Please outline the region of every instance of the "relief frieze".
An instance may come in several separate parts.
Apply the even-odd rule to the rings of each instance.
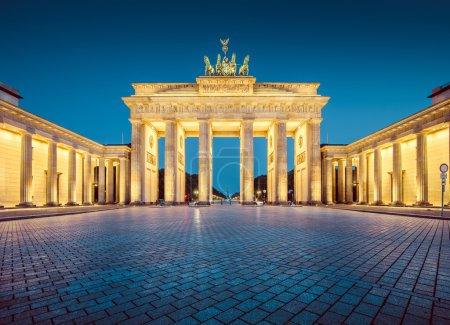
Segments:
[[[136,105],[133,112],[137,114],[142,113],[154,113],[158,114],[177,113],[320,113],[321,109],[321,105],[316,104],[272,105],[203,105],[187,104],[173,105],[169,104],[163,105],[158,104],[154,105],[144,104],[146,105]]]

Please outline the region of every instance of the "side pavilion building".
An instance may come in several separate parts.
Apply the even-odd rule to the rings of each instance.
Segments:
[[[429,97],[432,101],[432,105],[412,115],[352,143],[347,145],[322,145],[321,150],[323,169],[323,202],[328,204],[337,203],[407,206],[441,206],[442,185],[440,169],[441,164],[449,164],[450,144],[450,134],[449,130],[450,116],[450,83],[434,89]],[[450,201],[450,191],[446,180],[447,188],[444,194],[444,202],[447,206]]]

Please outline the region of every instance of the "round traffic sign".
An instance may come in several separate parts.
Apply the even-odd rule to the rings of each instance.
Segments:
[[[448,165],[444,163],[440,165],[440,169],[441,173],[446,173],[448,170]]]

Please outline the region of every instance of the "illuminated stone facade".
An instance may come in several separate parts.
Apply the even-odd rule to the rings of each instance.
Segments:
[[[164,199],[169,204],[185,203],[185,179],[186,171],[185,138],[199,137],[199,178],[198,199],[201,204],[209,204],[212,200],[212,137],[240,137],[240,187],[241,203],[246,204],[254,203],[254,160],[253,137],[267,137],[267,203],[283,204],[290,200],[305,204],[330,203],[351,203],[382,205],[439,205],[441,200],[440,164],[449,162],[450,86],[440,88],[432,94],[433,105],[379,131],[348,145],[320,145],[320,126],[323,108],[330,98],[317,94],[319,83],[260,83],[250,76],[206,76],[197,78],[196,83],[134,83],[135,94],[122,98],[130,111],[130,121],[132,125],[132,145],[102,145],[30,113],[18,107],[19,94],[13,89],[0,83],[0,206],[11,207],[52,206],[86,204],[154,204],[158,199],[158,139],[165,136],[164,179]],[[288,194],[287,159],[287,136],[294,139],[294,185],[292,198]],[[445,192],[445,202],[450,203],[450,190]]]
[[[450,86],[447,85],[434,90],[431,96],[433,103],[430,107],[348,145],[323,145],[321,149],[323,170],[322,177],[322,195],[324,203],[350,203],[403,206],[408,205],[426,206],[430,205],[439,206],[441,202],[441,181],[439,167],[442,163],[450,164],[449,158]],[[450,192],[447,187],[444,197],[444,204],[450,203]]]
[[[254,77],[246,76],[203,76],[197,78],[196,83],[134,83],[135,95],[122,98],[130,110],[130,120],[132,124],[131,181],[131,202],[137,204],[146,204],[154,202],[158,196],[157,170],[158,160],[157,139],[165,136],[165,160],[164,197],[166,202],[176,204],[184,202],[185,162],[185,138],[190,137],[199,137],[199,202],[207,205],[212,199],[212,137],[240,137],[240,187],[241,203],[246,204],[254,202],[254,160],[253,137],[264,137],[268,138],[268,179],[267,198],[270,203],[282,204],[288,202],[287,165],[287,154],[286,145],[287,137],[294,137],[296,145],[295,170],[295,181],[297,189],[294,200],[306,203],[320,203],[321,197],[320,123],[322,119],[322,109],[329,99],[317,93],[319,83],[258,83]],[[155,158],[152,163],[146,159],[149,155]]]

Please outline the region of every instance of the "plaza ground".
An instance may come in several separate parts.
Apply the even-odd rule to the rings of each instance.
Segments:
[[[312,207],[268,207],[215,206],[203,208],[175,207],[137,207],[64,216],[0,222],[1,273],[0,278],[0,323],[57,323],[70,322],[81,323],[144,322],[167,323],[183,322],[188,323],[294,323],[375,323],[386,324],[407,323],[450,323],[450,221],[407,217]]]

